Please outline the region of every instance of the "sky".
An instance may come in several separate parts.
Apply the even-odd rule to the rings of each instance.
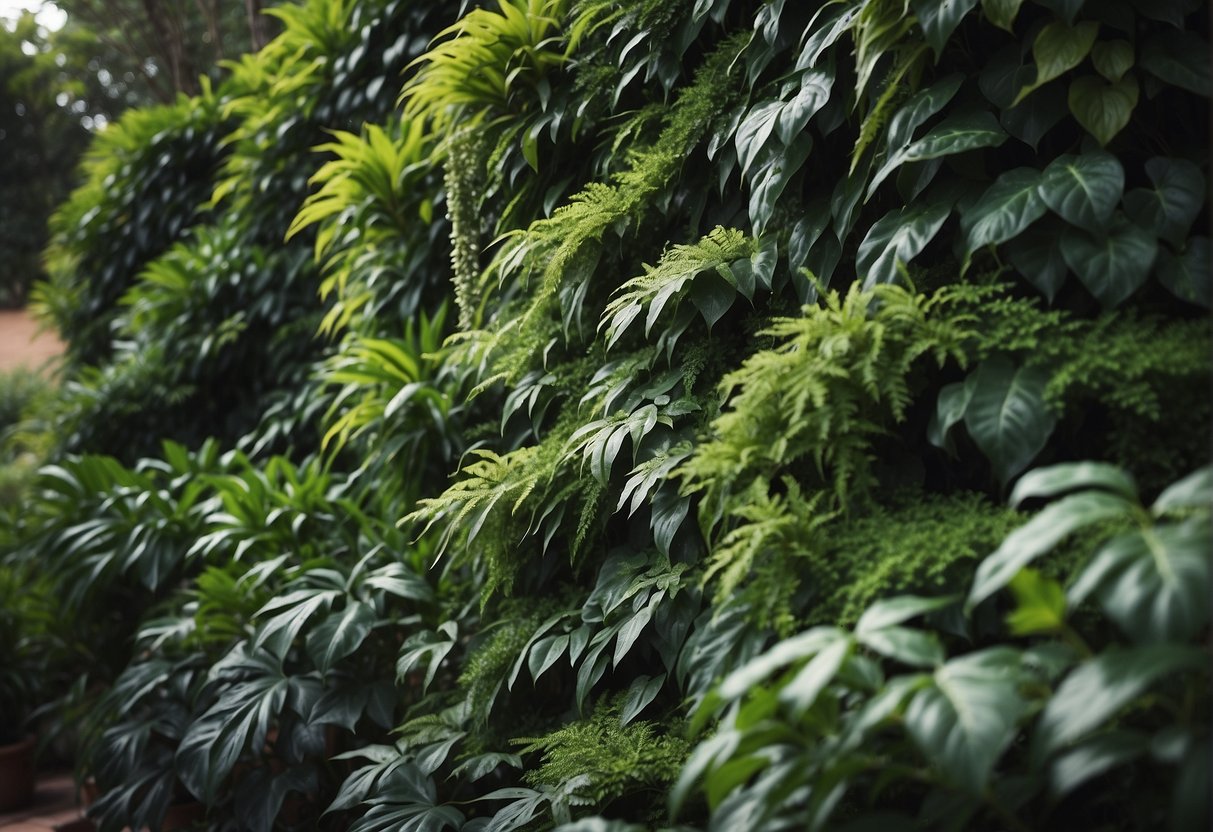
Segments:
[[[30,10],[38,12],[38,20],[44,25],[55,30],[62,26],[65,18],[64,13],[52,3],[41,0],[0,0],[0,18],[15,19],[22,11]]]

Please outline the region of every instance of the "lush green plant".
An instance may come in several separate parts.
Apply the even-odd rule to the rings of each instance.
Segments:
[[[1207,239],[1207,13],[1194,2],[852,0],[799,4],[775,0],[507,2],[454,16],[441,4],[364,0],[311,0],[282,9],[283,37],[241,62],[215,99],[228,138],[207,219],[122,282],[110,360],[74,375],[60,412],[71,442],[116,456],[57,457],[26,512],[5,530],[25,554],[45,545],[52,576],[82,619],[138,639],[113,653],[114,695],[89,730],[95,767],[113,759],[106,824],[154,822],[175,791],[203,800],[215,828],[411,829],[637,829],[681,819],[706,829],[875,826],[1149,829],[1194,824],[1188,790],[1208,772],[1208,561],[1208,476],[1176,482],[1206,457],[1210,413]],[[676,793],[677,818],[663,813],[664,797],[690,749]],[[129,614],[118,626],[102,602],[115,597]]]

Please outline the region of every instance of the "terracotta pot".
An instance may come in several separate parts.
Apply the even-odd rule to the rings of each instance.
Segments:
[[[5,812],[21,808],[32,803],[35,783],[34,756],[35,740],[30,736],[16,743],[0,747],[0,812]]]

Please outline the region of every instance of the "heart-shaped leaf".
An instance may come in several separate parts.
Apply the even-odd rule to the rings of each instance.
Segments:
[[[970,401],[965,411],[964,422],[971,437],[991,463],[996,477],[1003,485],[1025,468],[1043,447],[1055,425],[1055,418],[1045,405],[1044,390],[1049,378],[1048,372],[1038,367],[1016,367],[1007,357],[995,356],[984,361],[966,380],[966,385],[971,387]]]
[[[1128,75],[1115,82],[1108,82],[1094,74],[1075,79],[1070,85],[1068,99],[1070,110],[1081,126],[1104,147],[1128,124],[1139,97],[1139,86],[1134,76]]]
[[[873,225],[859,246],[856,263],[858,274],[864,278],[864,287],[895,282],[901,265],[908,262],[925,248],[940,230],[951,212],[951,204],[943,201],[922,200],[919,204],[906,206],[892,211]]]
[[[1010,240],[1006,245],[1007,256],[1018,273],[1036,288],[1051,302],[1065,282],[1068,271],[1059,243],[1059,234],[1053,229],[1036,225]]]
[[[1063,21],[1054,21],[1043,28],[1034,40],[1032,50],[1037,72],[1034,82],[1022,88],[1013,103],[1017,104],[1034,90],[1078,65],[1090,52],[1099,30],[1099,24],[1087,20],[1072,27]]]
[[[1092,294],[1107,308],[1112,308],[1123,302],[1145,283],[1156,258],[1158,248],[1157,241],[1152,233],[1127,220],[1122,216],[1102,235],[1096,235],[1079,228],[1067,228],[1061,239],[1061,250],[1066,262]]]
[[[1075,155],[1064,155],[1057,158],[1046,168],[1040,187],[1041,196],[1050,209],[1069,222],[1095,232],[1101,231],[1107,224],[1121,198],[1124,182],[1124,169],[1114,156],[1102,151]]]
[[[1134,54],[1132,46],[1125,40],[1102,41],[1094,45],[1091,52],[1092,62],[1098,72],[1108,80],[1112,82],[1119,81],[1134,64]]]
[[[1029,168],[1016,168],[1002,174],[973,205],[963,212],[960,225],[966,236],[966,253],[971,253],[982,246],[1002,243],[1018,235],[1046,212],[1047,207],[1038,189],[1043,176],[1040,171]]]
[[[927,40],[937,56],[941,55],[946,42],[965,15],[969,13],[977,4],[978,0],[912,0],[911,7]]]
[[[1204,204],[1206,191],[1205,176],[1199,167],[1188,159],[1156,157],[1146,163],[1146,172],[1153,184],[1153,188],[1135,188],[1124,195],[1125,213],[1137,224],[1152,231],[1177,247],[1183,246],[1191,226]]]
[[[1208,308],[1213,307],[1213,276],[1210,272],[1210,258],[1212,254],[1209,237],[1192,237],[1187,247],[1181,254],[1175,255],[1163,248],[1159,252],[1156,273],[1160,282],[1176,296],[1186,301]]]

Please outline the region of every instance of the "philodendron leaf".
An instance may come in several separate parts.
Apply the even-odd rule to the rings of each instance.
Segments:
[[[907,731],[931,764],[952,784],[972,794],[980,794],[985,790],[996,762],[1014,738],[1028,706],[1019,691],[1023,674],[1018,651],[1000,646],[954,659],[936,670],[930,685],[918,691],[909,702],[904,718]]]
[[[1213,536],[1207,518],[1194,518],[1183,523],[1146,528],[1117,537],[1102,547],[1071,587],[1069,597],[1074,604],[1080,603],[1092,594],[1096,594],[1106,613],[1128,637],[1140,644],[1157,644],[1186,641],[1205,629],[1209,619],[1210,568],[1209,553],[1213,545]]]
[[[1011,33],[1011,31],[1023,0],[981,0],[983,11],[990,22],[994,25]]]
[[[1182,300],[1208,308],[1213,307],[1213,276],[1210,271],[1210,259],[1212,255],[1209,237],[1198,236],[1192,238],[1183,253],[1176,255],[1165,249],[1160,249],[1156,265],[1156,273],[1159,280],[1167,289]]]
[[[1112,731],[1089,738],[1056,758],[1050,768],[1049,783],[1051,793],[1056,797],[1064,796],[1088,780],[1141,755],[1148,749],[1148,738],[1138,733],[1126,731]]]
[[[1089,491],[1071,495],[1049,505],[1037,514],[1026,524],[1007,536],[995,552],[985,558],[978,566],[966,604],[969,610],[1008,584],[1019,571],[1037,558],[1048,552],[1068,535],[1094,523],[1130,516],[1137,505],[1120,496],[1100,491]]]
[[[1044,391],[1050,375],[1043,368],[1029,366],[1017,367],[1006,357],[994,356],[984,361],[965,382],[972,392],[964,417],[965,426],[978,447],[989,460],[999,481],[1004,484],[1025,468],[1040,451],[1051,434],[1056,420],[1045,404]]]
[[[1079,124],[1104,147],[1128,124],[1139,97],[1139,84],[1131,74],[1112,83],[1094,75],[1088,75],[1076,79],[1070,84],[1068,98],[1070,110]]]
[[[907,163],[944,157],[984,147],[996,147],[1005,142],[1007,135],[994,115],[987,110],[970,110],[946,118],[921,138],[896,151],[890,146],[890,154],[885,162],[873,177],[867,191],[869,197],[891,172]]]
[[[858,249],[856,264],[857,272],[863,277],[865,288],[878,284],[895,282],[900,267],[922,251],[941,229],[951,212],[951,202],[924,200],[920,204],[904,206],[891,212],[876,222],[870,229]]]
[[[966,237],[966,255],[986,245],[1002,243],[1018,235],[1046,212],[1047,207],[1039,191],[1042,172],[1031,168],[1016,168],[1002,174],[973,205],[963,212],[960,225]]]
[[[1095,232],[1103,231],[1121,198],[1124,182],[1124,171],[1119,161],[1113,155],[1100,151],[1078,155],[1064,155],[1057,158],[1046,168],[1040,187],[1040,193],[1048,207],[1068,222]]]
[[[1133,47],[1125,40],[1102,41],[1094,45],[1091,52],[1092,62],[1098,72],[1108,80],[1112,82],[1118,82],[1134,64],[1134,56]]]
[[[935,411],[928,425],[927,438],[933,446],[953,452],[953,448],[949,434],[952,427],[962,420],[972,395],[972,388],[961,382],[946,385],[940,390]]]
[[[1051,302],[1065,282],[1068,271],[1059,243],[1059,234],[1054,230],[1037,224],[1006,243],[1006,254],[1017,272],[1036,288]]]
[[[1193,508],[1208,510],[1213,504],[1213,467],[1205,466],[1165,489],[1159,496],[1151,507],[1152,512],[1156,515]]]
[[[1118,466],[1100,462],[1066,463],[1035,469],[1025,474],[1016,484],[1009,501],[1012,506],[1017,507],[1027,499],[1042,497],[1054,497],[1070,491],[1089,488],[1101,488],[1119,495],[1130,501],[1137,501],[1137,490],[1133,479]]]
[[[1180,87],[1198,95],[1208,97],[1213,89],[1210,76],[1210,51],[1208,41],[1197,32],[1174,30],[1164,30],[1147,40],[1142,48],[1139,63],[1141,67],[1164,82]]]
[[[1153,184],[1153,188],[1135,188],[1124,195],[1125,212],[1137,224],[1154,231],[1160,237],[1178,247],[1183,245],[1190,229],[1205,202],[1206,189],[1204,172],[1195,163],[1183,158],[1154,157],[1145,164],[1147,174]]]
[[[1043,28],[1034,40],[1032,50],[1037,72],[1034,82],[1022,88],[1013,103],[1017,104],[1034,90],[1078,65],[1090,52],[1099,30],[1099,24],[1087,20],[1072,27],[1061,21],[1054,21]]]
[[[1067,676],[1045,708],[1038,722],[1034,738],[1034,753],[1039,761],[1084,737],[1107,722],[1131,701],[1142,694],[1160,678],[1182,670],[1207,668],[1207,654],[1200,648],[1168,644],[1147,647],[1111,648],[1081,665]]]
[[[911,7],[920,25],[928,43],[934,51],[937,57],[941,54],[948,39],[965,15],[969,13],[977,4],[978,0],[911,0]]]
[[[1061,238],[1061,250],[1066,262],[1090,292],[1107,308],[1117,307],[1146,282],[1158,251],[1157,240],[1151,232],[1136,225],[1122,215],[1108,227],[1105,233],[1096,235],[1075,227],[1067,228]]]

